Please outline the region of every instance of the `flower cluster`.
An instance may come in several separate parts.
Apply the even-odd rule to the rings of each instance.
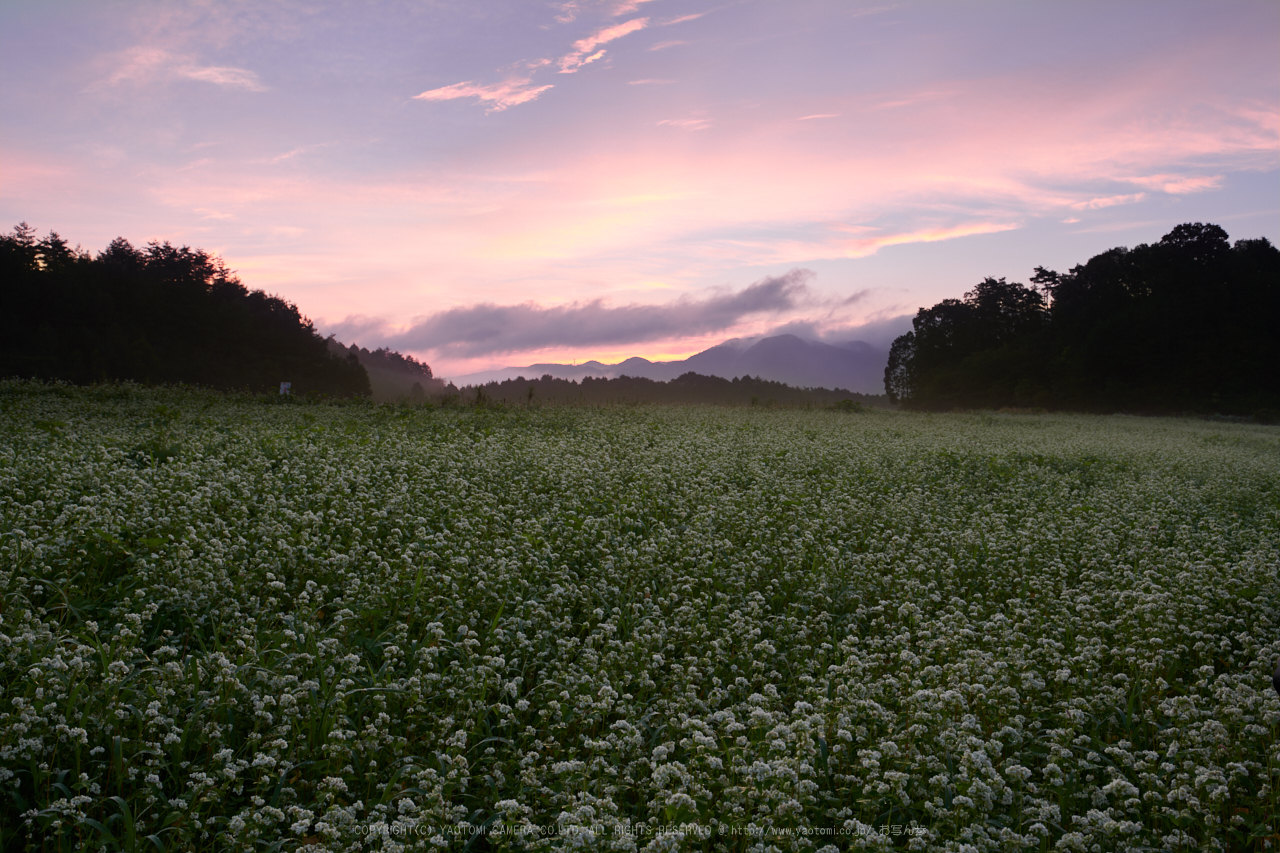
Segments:
[[[17,851],[160,843],[167,849],[442,850],[482,837],[488,849],[939,850],[1241,850],[1280,830],[1280,706],[1268,678],[1280,650],[1280,433],[1269,427],[1185,419],[636,407],[476,409],[309,404],[122,386],[81,389],[4,381],[0,402],[0,847]]]

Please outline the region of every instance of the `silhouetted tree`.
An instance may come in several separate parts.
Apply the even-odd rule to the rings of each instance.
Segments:
[[[361,365],[368,374],[375,400],[386,402],[405,399],[422,399],[430,393],[439,394],[444,390],[444,384],[434,378],[430,366],[419,361],[411,355],[406,355],[382,347],[372,351],[353,344],[348,348],[331,336],[326,340],[330,351],[355,363]]]
[[[0,239],[0,338],[0,375],[58,379],[79,383],[126,379],[152,383],[183,382],[223,389],[272,390],[288,380],[299,393],[341,396],[368,396],[368,377],[361,365],[331,355],[324,340],[293,304],[260,291],[249,291],[218,258],[200,250],[153,242],[140,251],[121,237],[111,242],[96,258],[78,248],[73,249],[54,231],[39,241],[25,222]]]
[[[913,331],[896,339],[891,347],[886,372],[886,389],[893,402],[906,402],[926,398],[938,405],[954,405],[956,398],[982,393],[974,388],[974,363],[961,370],[964,360],[981,353],[992,353],[1041,328],[1045,319],[1045,299],[1038,291],[1001,279],[987,278],[966,294],[963,300],[947,299],[928,309],[921,308],[913,322]],[[1000,369],[998,365],[986,364],[976,373],[985,375]]]
[[[1219,225],[1180,224],[1156,244],[1108,250],[1063,274],[1037,266],[1030,288],[987,278],[962,301],[946,300],[917,314],[912,332],[893,342],[885,382],[892,399],[917,408],[1034,405],[1091,410],[1252,412],[1280,404],[1280,383],[1273,365],[1280,363],[1280,337],[1273,328],[1280,305],[1280,253],[1265,239],[1239,241],[1233,246]]]

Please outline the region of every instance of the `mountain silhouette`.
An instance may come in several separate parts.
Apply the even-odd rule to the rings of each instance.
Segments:
[[[689,372],[729,379],[745,376],[757,377],[797,387],[841,388],[859,393],[880,394],[884,392],[883,379],[888,352],[863,341],[831,344],[805,340],[791,333],[757,339],[732,339],[682,360],[657,362],[634,356],[611,366],[595,360],[573,365],[546,363],[478,372],[452,378],[459,385],[473,385],[519,377],[533,378],[549,375],[556,378],[580,380],[585,377],[608,378],[626,376],[669,381]]]

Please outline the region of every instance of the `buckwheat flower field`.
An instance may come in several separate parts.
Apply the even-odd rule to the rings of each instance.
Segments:
[[[479,409],[304,404],[125,386],[87,389],[0,382],[0,846],[7,850],[798,850],[1274,850],[1280,825],[1280,704],[1269,681],[1280,647],[1280,428],[1189,419],[640,407]]]

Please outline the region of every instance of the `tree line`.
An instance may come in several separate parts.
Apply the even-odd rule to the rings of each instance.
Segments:
[[[697,404],[783,408],[835,407],[852,410],[868,406],[887,406],[884,395],[865,395],[842,389],[798,388],[778,382],[747,376],[730,379],[689,372],[669,381],[625,376],[610,378],[584,377],[581,382],[544,375],[540,378],[527,379],[523,377],[458,389],[450,385],[445,391],[460,401],[514,405],[547,403],[566,404],[616,404],[620,403]]]
[[[413,355],[405,355],[387,348],[371,350],[353,344],[348,347],[338,342],[331,336],[327,342],[331,352],[343,358],[355,357],[368,373],[374,402],[388,402],[421,400],[440,396],[444,390],[444,383],[433,376],[432,369],[425,363],[417,361]]]
[[[296,394],[367,398],[370,394],[369,376],[355,354],[336,355],[295,305],[263,291],[247,289],[220,259],[201,250],[154,242],[139,250],[120,237],[95,256],[69,244],[55,232],[39,240],[25,222],[0,239],[0,375],[83,383],[130,380],[151,384],[188,383],[223,390],[272,392],[288,381]]]
[[[886,391],[893,402],[915,409],[1034,407],[1083,411],[1148,413],[1211,412],[1274,420],[1280,407],[1280,337],[1275,324],[1280,312],[1280,251],[1264,238],[1231,241],[1218,225],[1191,223],[1177,226],[1157,243],[1111,249],[1064,273],[1037,267],[1028,285],[988,277],[960,299],[948,299],[917,313],[912,331],[894,340],[885,373]]]

